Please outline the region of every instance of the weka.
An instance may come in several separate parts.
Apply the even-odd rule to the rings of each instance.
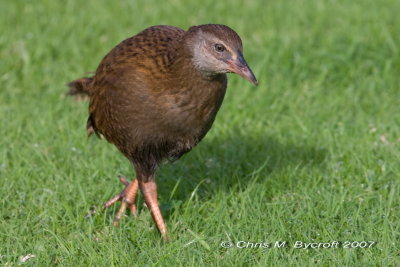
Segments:
[[[113,224],[118,226],[118,221],[127,208],[136,215],[136,197],[139,187],[162,237],[168,240],[167,231],[157,201],[157,187],[155,179],[155,173],[161,161],[177,159],[190,150],[201,140],[210,129],[223,100],[227,85],[227,73],[231,72],[236,73],[257,85],[257,80],[243,57],[241,40],[237,33],[227,26],[214,24],[189,27],[187,31],[171,26],[153,26],[122,42],[110,51],[101,62],[93,77],[79,79],[69,83],[71,95],[86,94],[90,97],[89,116],[86,127],[88,135],[95,133],[99,136],[103,136],[117,147],[132,163],[136,171],[136,177],[130,184],[124,177],[120,180],[126,186],[123,191],[104,204],[104,207],[109,207],[120,199],[122,203]]]

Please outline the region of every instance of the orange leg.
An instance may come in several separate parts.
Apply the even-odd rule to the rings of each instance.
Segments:
[[[148,208],[150,209],[151,213],[152,216],[162,237],[165,241],[169,241],[169,238],[165,224],[160,211],[157,199],[157,186],[155,181],[154,180],[150,180],[146,182],[142,181],[139,181],[139,186],[143,195]]]
[[[121,201],[121,205],[119,210],[116,215],[114,222],[114,226],[118,226],[118,223],[121,217],[125,211],[127,207],[131,210],[132,215],[136,215],[137,211],[136,202],[136,198],[138,190],[138,180],[136,179],[132,179],[134,180],[130,183],[128,182],[126,178],[121,176],[120,181],[125,185],[125,189],[120,193],[115,196],[104,204],[102,207],[107,208],[114,204],[115,202],[120,201]]]

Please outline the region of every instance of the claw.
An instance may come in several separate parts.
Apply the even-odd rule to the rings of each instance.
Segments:
[[[111,199],[103,204],[103,208],[107,208],[111,206],[116,202],[120,200],[121,200],[122,196],[121,198],[121,193],[120,193],[116,195]]]
[[[118,226],[118,223],[120,219],[124,213],[127,207],[128,208],[129,208],[133,216],[134,215],[135,216],[137,211],[136,202],[136,197],[138,190],[138,183],[137,179],[132,179],[134,180],[130,183],[124,176],[120,176],[120,182],[124,184],[125,185],[125,189],[123,191],[116,195],[108,201],[103,204],[103,208],[107,208],[113,205],[116,201],[121,201],[121,205],[118,212],[117,213],[114,222],[114,226]]]
[[[120,182],[124,184],[126,186],[128,186],[130,184],[128,180],[125,178],[127,177],[125,177],[121,175],[120,177],[119,175],[120,181]]]
[[[118,225],[118,223],[122,215],[125,211],[126,209],[126,205],[127,203],[123,201],[122,202],[120,208],[115,217],[114,222],[114,226],[117,227]]]

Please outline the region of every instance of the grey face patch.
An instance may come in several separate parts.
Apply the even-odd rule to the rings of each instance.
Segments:
[[[228,58],[219,57],[218,52],[215,51],[215,44],[219,43],[225,46],[226,50],[224,53],[227,53],[233,55],[232,50],[225,42],[219,39],[212,35],[205,33],[200,30],[197,35],[195,40],[195,44],[192,48],[193,59],[193,63],[200,71],[208,73],[225,73],[228,71],[228,67],[226,61]]]

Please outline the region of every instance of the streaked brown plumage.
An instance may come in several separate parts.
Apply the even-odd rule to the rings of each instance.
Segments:
[[[232,29],[223,25],[210,24],[192,27],[187,31],[171,26],[153,26],[122,42],[109,52],[101,62],[93,77],[80,79],[70,83],[70,94],[88,94],[90,99],[89,116],[87,124],[87,132],[103,136],[117,147],[134,165],[136,172],[136,177],[131,184],[124,177],[120,181],[126,185],[126,189],[106,203],[104,207],[109,207],[118,200],[123,201],[115,220],[116,225],[127,206],[135,215],[136,211],[135,198],[139,187],[163,238],[167,238],[167,232],[157,202],[157,189],[155,181],[155,172],[160,163],[165,159],[174,160],[191,150],[208,132],[222,103],[227,85],[226,72],[235,72],[253,83],[258,83],[242,55],[242,43],[240,38]]]

